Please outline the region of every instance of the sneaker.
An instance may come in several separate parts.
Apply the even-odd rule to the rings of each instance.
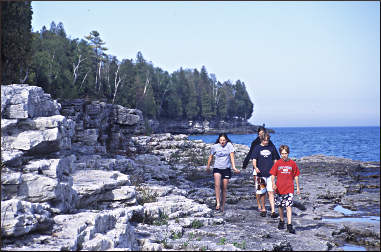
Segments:
[[[271,214],[271,218],[276,218],[280,215],[278,213],[272,212]]]
[[[261,217],[266,217],[266,211],[261,211],[260,214]]]
[[[295,234],[295,230],[293,228],[292,224],[287,224],[287,231],[290,233]]]
[[[285,227],[284,226],[285,222],[280,220],[278,225],[278,229],[284,229]]]

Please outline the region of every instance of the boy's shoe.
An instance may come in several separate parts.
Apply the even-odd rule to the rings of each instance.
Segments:
[[[290,233],[295,234],[295,230],[293,228],[292,224],[287,224],[287,231]]]
[[[284,229],[285,227],[284,226],[285,222],[280,220],[278,225],[278,229]]]
[[[266,217],[266,211],[261,211],[260,214],[261,217]]]
[[[280,215],[274,212],[271,213],[271,218],[276,218]]]

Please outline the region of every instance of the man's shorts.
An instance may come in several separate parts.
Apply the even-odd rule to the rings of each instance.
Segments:
[[[231,170],[230,168],[224,169],[213,168],[213,174],[216,173],[220,173],[222,178],[225,179],[230,179],[232,175]]]
[[[267,187],[261,190],[256,190],[256,194],[263,194],[267,192],[273,192],[271,177],[272,176],[267,177],[261,177],[265,180],[266,186]],[[255,188],[258,188],[258,182],[256,179],[255,184]]]
[[[287,194],[276,194],[275,197],[275,206],[280,207],[285,207],[292,206],[293,204],[293,194],[291,193]]]

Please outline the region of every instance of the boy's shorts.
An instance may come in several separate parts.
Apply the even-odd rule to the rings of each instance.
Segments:
[[[225,179],[230,179],[232,175],[231,170],[230,168],[224,169],[213,168],[213,174],[216,173],[220,173],[222,178]]]
[[[287,194],[276,194],[275,197],[275,206],[280,207],[285,207],[292,206],[293,204],[293,194],[291,193]]]
[[[271,176],[267,177],[260,177],[264,179],[266,184],[266,188],[265,188],[261,190],[256,190],[256,194],[263,194],[267,192],[272,192],[273,190],[272,185]],[[258,188],[258,180],[256,180],[255,183],[255,188]]]

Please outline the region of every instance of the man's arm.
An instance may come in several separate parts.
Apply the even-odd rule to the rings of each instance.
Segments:
[[[280,159],[280,155],[279,155],[278,151],[275,146],[272,142],[270,139],[269,144],[272,145],[275,150],[274,153],[276,160],[279,160]]]
[[[253,151],[256,144],[256,139],[253,141],[252,141],[250,149],[248,153],[243,162],[242,168],[245,169],[246,169],[247,166],[251,157]]]

